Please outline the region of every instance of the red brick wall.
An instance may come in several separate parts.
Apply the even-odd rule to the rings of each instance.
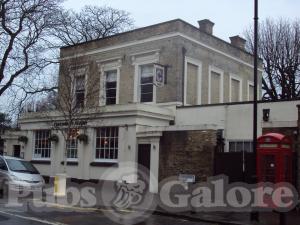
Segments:
[[[205,181],[208,177],[213,175],[214,149],[216,142],[216,131],[212,130],[205,130],[201,131],[180,131],[164,132],[160,142],[160,149],[159,172],[159,181],[170,176],[177,176],[180,174],[192,174],[196,175],[196,182]]]

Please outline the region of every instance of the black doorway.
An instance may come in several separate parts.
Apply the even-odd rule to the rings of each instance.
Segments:
[[[140,176],[142,171],[142,177],[140,177],[140,178],[148,183],[149,186],[150,170],[150,166],[151,148],[151,144],[139,144],[138,147],[138,159],[139,173]],[[147,169],[146,171],[141,169],[141,167],[143,167]]]
[[[21,149],[20,145],[14,145],[13,157],[15,157],[20,158],[21,154]]]

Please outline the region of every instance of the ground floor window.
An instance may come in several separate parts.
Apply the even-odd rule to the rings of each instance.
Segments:
[[[119,147],[118,140],[118,135],[119,131],[118,127],[103,127],[101,128],[97,128],[96,131],[96,154],[95,156],[96,160],[111,161],[117,161],[118,157],[118,145]]]
[[[72,138],[69,138],[66,143],[67,151],[67,159],[70,160],[77,160],[77,154],[78,142],[76,137]]]
[[[235,141],[229,141],[229,152],[253,152],[253,142],[249,140],[239,140]]]
[[[39,159],[50,159],[51,155],[51,142],[49,139],[51,135],[51,131],[49,130],[37,130],[39,131],[35,131],[35,140],[34,157],[32,158]]]

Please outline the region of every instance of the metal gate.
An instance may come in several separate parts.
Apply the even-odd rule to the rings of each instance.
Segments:
[[[227,175],[230,183],[235,182],[239,182],[254,183],[255,181],[255,157],[253,153],[245,152],[221,152],[217,151],[215,152],[214,163],[214,175],[218,175],[223,174]]]

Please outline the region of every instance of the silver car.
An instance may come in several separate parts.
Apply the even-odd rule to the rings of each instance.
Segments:
[[[45,181],[36,168],[29,162],[22,159],[13,157],[5,156],[0,156],[0,190],[2,190],[3,194],[7,194],[9,189],[9,191],[38,191],[42,190],[43,186],[45,185]]]

